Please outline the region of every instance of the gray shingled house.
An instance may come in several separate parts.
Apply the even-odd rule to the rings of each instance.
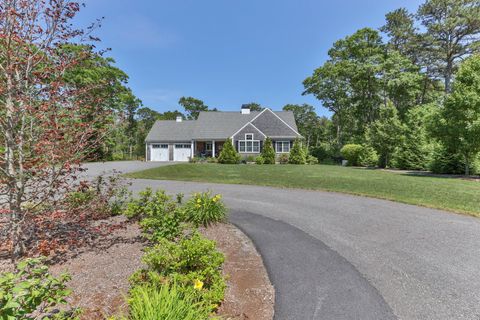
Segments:
[[[200,112],[197,120],[184,120],[180,117],[171,121],[156,121],[146,139],[146,161],[188,161],[192,156],[209,157],[217,157],[226,139],[231,138],[236,150],[245,157],[249,155],[257,156],[262,149],[264,140],[269,136],[272,140],[276,153],[288,153],[295,139],[301,138],[292,111],[283,111],[275,112],[267,108],[257,112],[252,112],[247,108],[242,108],[241,112]]]

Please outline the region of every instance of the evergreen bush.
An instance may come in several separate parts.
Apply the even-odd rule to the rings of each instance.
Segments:
[[[275,152],[271,139],[267,137],[265,141],[264,142],[263,148],[261,154],[262,157],[264,161],[263,163],[266,164],[275,164]]]
[[[347,165],[350,166],[359,166],[361,157],[364,150],[364,146],[357,144],[347,144],[342,147],[341,152],[342,155],[345,160],[347,160]]]
[[[264,164],[264,158],[261,156],[259,156],[255,158],[255,163],[259,165],[260,165]]]
[[[223,146],[223,148],[218,158],[218,162],[222,164],[237,164],[240,162],[241,158],[240,154],[236,151],[234,147],[230,138],[228,139],[227,139]]]
[[[376,151],[372,147],[368,146],[364,146],[359,159],[359,163],[361,166],[370,167],[375,167],[377,166],[379,161],[379,157]]]
[[[305,150],[302,146],[300,141],[298,140],[299,139],[295,140],[294,144],[291,150],[290,149],[289,162],[291,164],[306,164],[306,155]]]

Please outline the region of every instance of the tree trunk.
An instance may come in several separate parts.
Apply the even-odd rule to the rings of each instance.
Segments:
[[[23,230],[21,222],[23,214],[19,209],[16,213],[12,213],[12,220],[14,220],[13,226],[12,237],[13,248],[12,249],[11,259],[14,263],[20,259],[23,255],[25,251],[25,247],[23,241]]]
[[[470,175],[470,164],[468,155],[465,155],[465,175],[468,176]]]
[[[453,60],[452,62],[450,58],[447,62],[447,64],[445,72],[445,91],[447,94],[451,93],[452,88],[451,87],[452,78],[453,70]]]

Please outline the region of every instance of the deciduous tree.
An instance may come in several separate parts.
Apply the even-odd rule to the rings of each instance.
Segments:
[[[71,187],[71,183],[79,169],[80,164],[90,152],[96,148],[103,136],[99,130],[108,112],[102,108],[103,104],[100,98],[88,93],[96,87],[87,85],[81,87],[72,85],[65,76],[69,71],[82,64],[84,58],[88,57],[89,52],[74,54],[65,49],[68,44],[76,41],[89,40],[91,28],[84,31],[73,28],[70,21],[80,9],[79,3],[62,0],[39,1],[23,0],[4,0],[0,6],[0,143],[5,147],[0,148],[0,209],[8,215],[9,225],[8,229],[13,247],[13,259],[22,256],[23,244],[30,234],[24,231],[24,224],[35,210],[55,210],[56,203]],[[90,114],[96,114],[90,121],[85,121]]]
[[[440,110],[438,114],[436,124],[433,131],[442,142],[447,150],[455,150],[464,157],[465,174],[469,176],[471,164],[480,151],[480,54],[469,58],[462,64],[455,80],[453,93],[447,98],[444,105]]]

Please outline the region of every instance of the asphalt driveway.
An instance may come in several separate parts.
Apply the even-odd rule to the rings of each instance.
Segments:
[[[231,211],[231,220],[250,236],[262,254],[276,291],[276,319],[417,319],[480,319],[480,219],[430,209],[370,198],[325,192],[250,186],[150,180],[132,180],[132,190],[137,191],[149,187],[166,189],[170,193],[188,193],[207,190],[222,194]],[[127,171],[141,170],[152,164],[132,163],[128,165],[124,163]],[[99,170],[95,165],[89,165],[91,172]]]

